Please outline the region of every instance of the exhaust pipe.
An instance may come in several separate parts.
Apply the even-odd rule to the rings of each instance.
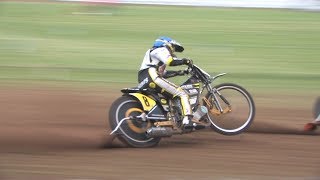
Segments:
[[[153,127],[149,128],[146,132],[146,135],[149,137],[153,138],[160,137],[171,137],[174,133],[174,129],[173,131],[172,127]]]

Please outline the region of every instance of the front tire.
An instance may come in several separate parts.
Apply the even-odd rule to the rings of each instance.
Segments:
[[[226,112],[219,114],[218,110],[213,101],[213,95],[210,93],[207,94],[206,97],[212,105],[211,107],[207,107],[209,111],[207,115],[208,118],[211,123],[211,128],[217,132],[224,135],[237,135],[243,132],[249,128],[252,123],[254,119],[255,113],[255,105],[252,96],[242,87],[238,85],[231,83],[225,83],[215,86],[218,92],[230,103],[230,107],[217,95],[219,102],[221,106]]]
[[[151,138],[146,136],[146,130],[152,126],[152,124],[149,120],[145,122],[140,120],[127,120],[122,123],[120,127],[116,133],[119,140],[131,147],[140,148],[151,147],[155,146],[160,142],[161,138]],[[109,113],[109,121],[111,129],[115,129],[119,122],[124,118],[131,116],[137,116],[143,113],[143,109],[139,101],[138,101],[133,97],[124,95],[116,100],[111,106]]]

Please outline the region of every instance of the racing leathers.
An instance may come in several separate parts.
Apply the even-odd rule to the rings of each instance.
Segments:
[[[190,123],[192,115],[192,111],[190,106],[188,94],[182,89],[178,86],[164,78],[172,76],[172,73],[166,73],[166,66],[176,66],[185,64],[189,64],[191,60],[185,59],[179,59],[175,57],[166,47],[160,47],[158,48],[153,48],[148,50],[145,55],[143,60],[138,74],[138,78],[139,84],[138,88],[151,88],[156,90],[156,92],[160,93],[170,98],[176,98],[174,97],[180,98],[181,105],[184,118],[182,124],[188,126]]]

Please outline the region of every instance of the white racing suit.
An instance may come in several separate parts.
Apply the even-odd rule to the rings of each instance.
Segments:
[[[165,73],[165,68],[167,65],[171,66],[182,65],[184,60],[174,59],[169,50],[165,47],[161,47],[154,49],[149,49],[146,53],[142,62],[138,76],[139,85],[138,88],[151,88],[156,90],[156,92],[160,93],[167,97],[172,98],[179,97],[181,103],[183,116],[191,116],[192,114],[191,108],[189,102],[189,97],[187,93],[178,86],[170,82],[163,77]]]

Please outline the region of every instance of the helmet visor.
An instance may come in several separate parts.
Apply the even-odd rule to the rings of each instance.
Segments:
[[[183,46],[179,43],[175,41],[171,41],[171,44],[174,49],[175,52],[183,52],[184,50]]]
[[[183,52],[184,50],[185,49],[181,46],[177,45],[173,45],[173,46],[175,50],[175,52]]]

